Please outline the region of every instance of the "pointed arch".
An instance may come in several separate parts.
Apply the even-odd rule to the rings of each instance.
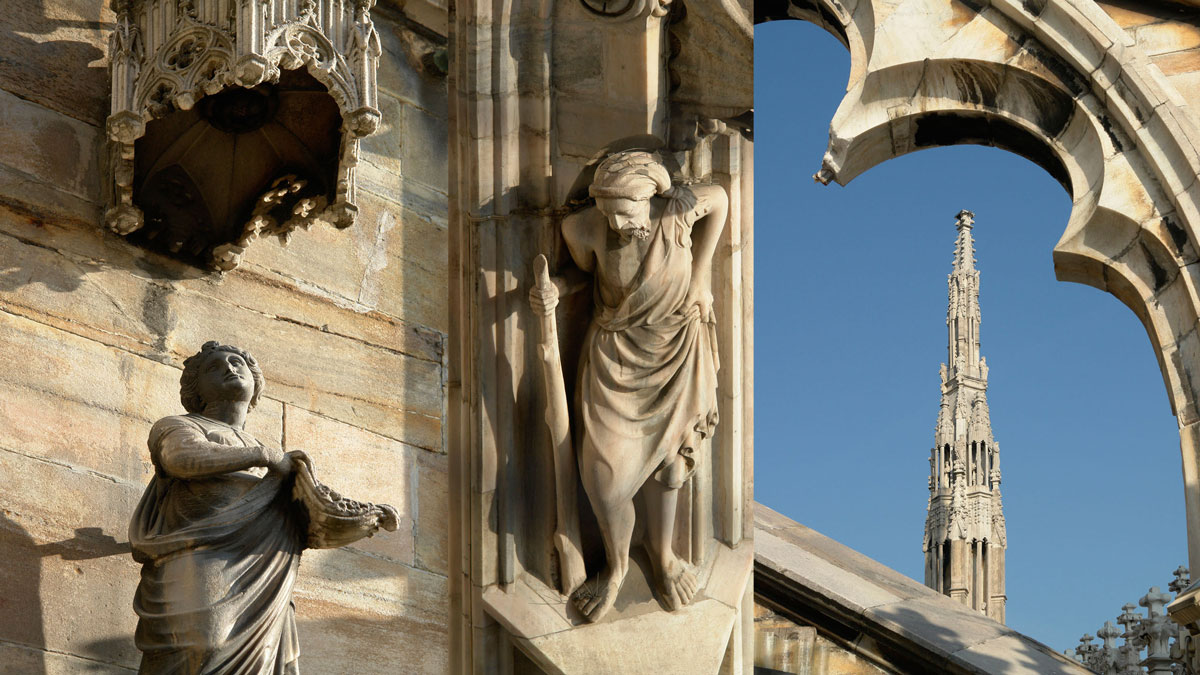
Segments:
[[[863,0],[777,0],[759,3],[758,21],[786,18],[806,19],[830,31],[849,49],[852,62],[846,94],[831,123],[829,145],[816,178],[843,184],[885,160],[923,148],[967,143],[997,146],[1029,158],[1055,177],[1073,199],[1072,213],[1052,254],[1057,278],[1105,289],[1133,311],[1147,331],[1180,429],[1191,565],[1200,565],[1200,378],[1200,273],[1194,263],[1200,262],[1200,149],[1172,90],[1128,37],[1098,6],[1086,0],[1062,0],[1049,12],[1046,4],[1015,0],[995,0],[982,6],[971,3],[908,3],[898,6]],[[921,39],[897,38],[908,24],[921,27]]]

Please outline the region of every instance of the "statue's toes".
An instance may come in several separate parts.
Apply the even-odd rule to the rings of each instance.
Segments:
[[[689,573],[684,575],[682,580],[686,595],[687,601],[689,603],[698,590],[698,584],[696,578],[691,574]]]
[[[594,614],[596,610],[601,603],[602,599],[599,594],[597,594],[589,598],[582,608],[582,612],[591,620],[596,620]]]
[[[681,597],[682,595],[683,604],[690,604],[695,594],[695,588],[692,586],[686,586],[686,585],[682,588]]]
[[[664,597],[667,608],[672,611],[676,610],[683,605],[687,601],[683,601],[682,602],[675,583],[668,583]]]

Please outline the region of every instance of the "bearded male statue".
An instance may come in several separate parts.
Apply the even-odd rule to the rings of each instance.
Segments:
[[[303,548],[338,547],[374,533],[380,527],[395,531],[398,517],[392,506],[365,504],[346,499],[315,481],[307,455],[264,445],[244,430],[246,416],[260,400],[265,380],[253,356],[237,347],[210,342],[183,363],[180,397],[187,414],[161,418],[150,430],[148,445],[155,472],[131,520],[129,536],[134,558],[144,566],[133,604],[139,618],[134,641],[143,654],[139,673],[151,674],[290,675],[298,673],[299,650],[292,593]]]
[[[577,469],[602,534],[607,565],[573,592],[573,602],[588,621],[599,621],[613,605],[629,568],[629,551],[635,527],[635,499],[641,500],[646,517],[644,542],[663,602],[672,611],[690,603],[698,588],[697,572],[672,549],[679,492],[692,475],[703,454],[701,444],[712,435],[717,421],[717,357],[711,276],[714,253],[728,213],[728,196],[718,185],[673,186],[669,173],[655,153],[632,150],[613,153],[599,164],[589,191],[596,205],[565,219],[562,232],[575,266],[594,277],[594,311],[580,357],[575,424],[582,424]],[[534,313],[549,314],[570,282],[558,276],[551,283],[535,285],[529,294]]]

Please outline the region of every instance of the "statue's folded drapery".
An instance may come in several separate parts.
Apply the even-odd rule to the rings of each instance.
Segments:
[[[139,620],[134,641],[144,654],[141,673],[197,673],[231,675],[271,675],[297,672],[298,645],[291,594],[305,540],[304,517],[292,499],[292,478],[275,472],[260,476],[250,471],[221,472],[219,461],[257,448],[257,441],[243,431],[195,414],[164,418],[155,425],[148,440],[156,473],[138,506],[130,526],[130,541],[135,559],[144,565],[134,605]]]
[[[649,245],[636,279],[617,304],[607,304],[597,292],[595,317],[585,343],[581,377],[581,397],[585,431],[596,452],[619,478],[615,483],[637,489],[651,475],[669,487],[676,488],[692,475],[697,457],[693,455],[701,439],[710,436],[717,422],[716,375],[718,367],[714,324],[702,322],[698,305],[687,306],[692,273],[691,230],[697,214],[685,200],[670,199],[661,214],[653,214]]]

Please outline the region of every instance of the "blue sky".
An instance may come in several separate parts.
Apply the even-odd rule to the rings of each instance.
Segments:
[[[1070,199],[1045,171],[1019,156],[992,148],[969,146],[920,151],[877,166],[844,187],[813,183],[828,137],[828,124],[845,90],[850,55],[834,38],[812,24],[785,20],[756,28],[755,351],[755,499],[917,580],[923,580],[922,536],[927,496],[928,461],[939,399],[938,364],[946,360],[946,286],[955,240],[954,215],[963,208],[976,212],[977,265],[981,271],[982,351],[990,367],[989,401],[995,438],[1000,446],[1007,539],[1008,624],[1058,650],[1070,648],[1156,584],[1164,589],[1177,565],[1186,563],[1186,536],[1177,428],[1147,334],[1133,313],[1107,292],[1054,279],[1051,251],[1069,219]]]

